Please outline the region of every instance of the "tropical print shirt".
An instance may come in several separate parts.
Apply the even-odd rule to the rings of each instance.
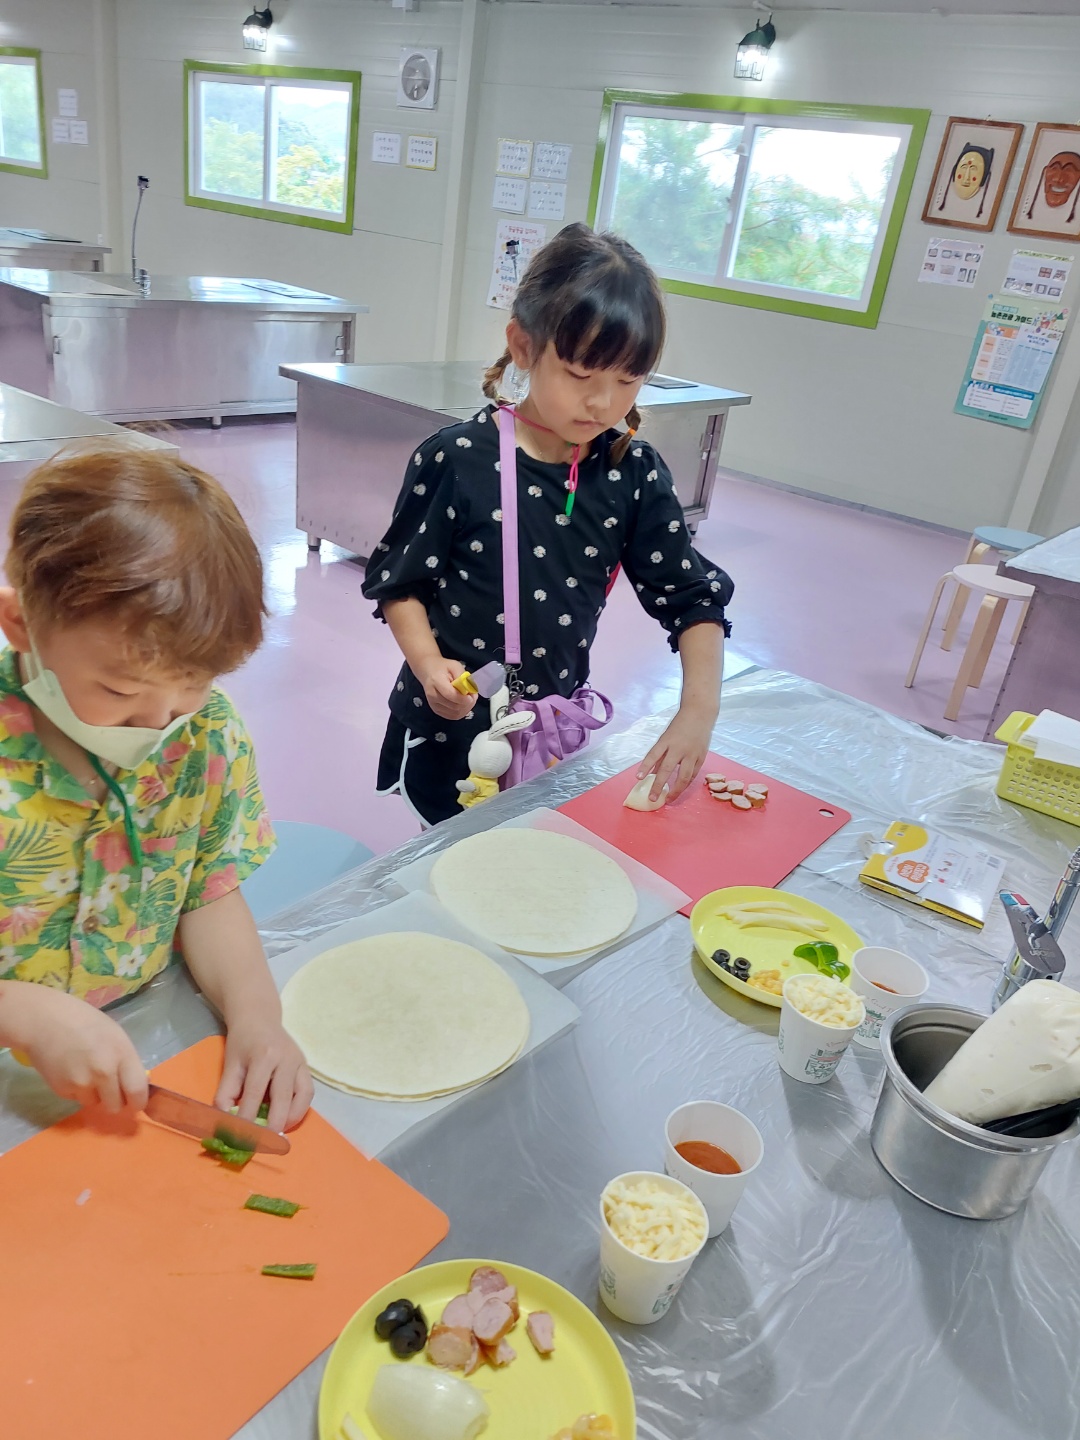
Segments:
[[[168,964],[180,915],[230,893],[273,852],[274,837],[259,786],[251,740],[227,696],[217,688],[187,726],[138,768],[117,774],[144,852],[141,865],[133,858],[125,832],[123,805],[110,791],[99,804],[41,744],[35,732],[32,710],[23,693],[15,651],[0,650],[0,978],[33,981],[69,991],[101,1007],[144,985]]]

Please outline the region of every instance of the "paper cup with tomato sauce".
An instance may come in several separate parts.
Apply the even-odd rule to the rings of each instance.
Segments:
[[[709,1238],[717,1236],[727,1227],[751,1176],[761,1162],[764,1152],[763,1140],[756,1126],[738,1110],[718,1102],[701,1101],[684,1104],[668,1117],[665,1130],[665,1168],[668,1174],[689,1187],[703,1202],[709,1221]]]

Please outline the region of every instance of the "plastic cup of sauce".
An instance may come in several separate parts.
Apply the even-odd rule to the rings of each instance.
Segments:
[[[863,999],[866,1017],[854,1035],[855,1043],[865,1047],[880,1050],[880,1033],[885,1019],[894,1011],[916,1002],[924,996],[929,987],[929,978],[922,966],[902,952],[882,947],[863,947],[852,956],[851,988]]]
[[[727,1227],[750,1178],[762,1160],[764,1152],[763,1140],[756,1126],[738,1110],[719,1102],[699,1101],[685,1104],[671,1113],[665,1125],[665,1167],[668,1174],[689,1187],[701,1200],[709,1217],[709,1238],[717,1236]]]

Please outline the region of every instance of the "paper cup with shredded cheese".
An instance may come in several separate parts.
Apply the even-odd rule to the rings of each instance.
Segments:
[[[822,1084],[831,1078],[842,1055],[865,1016],[863,1001],[849,987],[833,977],[817,974],[799,974],[788,977],[783,986],[778,1045],[778,1057],[781,1068],[794,1079],[811,1084]]]
[[[708,1235],[708,1218],[702,1202],[687,1186],[667,1175],[650,1172],[628,1172],[610,1181],[601,1197],[600,1292],[606,1306],[618,1318],[633,1324],[651,1324],[667,1313],[696,1256],[700,1253]]]

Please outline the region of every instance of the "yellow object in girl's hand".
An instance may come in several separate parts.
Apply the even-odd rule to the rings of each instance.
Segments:
[[[21,1065],[32,1068],[32,1063],[28,1055],[22,1051],[13,1049],[11,1052],[13,1058]]]

